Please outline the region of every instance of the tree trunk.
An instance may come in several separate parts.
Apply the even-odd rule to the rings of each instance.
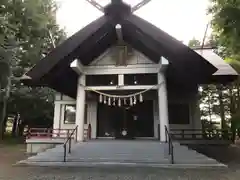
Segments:
[[[239,111],[240,109],[240,78],[239,76],[236,83],[237,95],[237,111]]]
[[[19,119],[18,128],[18,136],[21,137],[23,136],[24,129],[24,125],[22,121]]]
[[[229,88],[229,94],[230,102],[229,107],[230,105],[229,109],[230,107],[230,112],[231,118],[235,113],[235,104],[232,90],[232,85],[230,85]]]
[[[0,121],[0,139],[2,140],[4,136],[5,128],[6,118],[8,117],[7,114],[7,105],[10,91],[11,83],[11,76],[8,77],[8,82],[6,87],[5,89],[5,93],[3,99],[2,114],[0,118],[1,118]]]
[[[223,101],[222,84],[221,86],[220,84],[217,88],[219,97],[220,112],[221,123],[221,127],[222,129],[226,129],[226,128],[225,113]]]
[[[212,126],[212,116],[211,103],[211,92],[209,87],[209,85],[207,89],[208,91],[208,111],[210,123]]]
[[[12,132],[11,131],[12,137],[14,137],[16,136],[17,123],[18,119],[18,114],[16,114],[13,121]]]
[[[7,97],[4,97],[3,99],[3,103],[1,104],[3,104],[1,117],[0,128],[0,139],[3,139],[5,130],[5,125],[4,127],[6,115],[7,103]]]

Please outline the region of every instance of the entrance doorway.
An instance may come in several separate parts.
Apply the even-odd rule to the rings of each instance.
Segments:
[[[149,100],[150,101],[144,101],[143,103],[139,103],[134,106],[128,106],[122,107],[114,106],[110,106],[100,103],[98,104],[97,119],[97,137],[113,137],[117,139],[133,139],[136,137],[154,137],[153,108],[153,102]]]
[[[111,115],[112,115],[112,117],[114,128],[113,126],[115,133],[115,138],[118,139],[133,139],[135,135],[135,126],[133,116],[130,107],[116,107]]]

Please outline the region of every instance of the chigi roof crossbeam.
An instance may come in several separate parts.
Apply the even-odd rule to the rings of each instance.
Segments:
[[[141,0],[140,2],[135,5],[131,8],[131,12],[134,12],[141,8],[150,2],[152,0]],[[104,5],[103,7],[100,3],[99,4],[97,0],[85,0],[100,11],[104,13]],[[112,0],[111,3],[116,3],[114,4],[118,3],[122,3],[122,0]]]

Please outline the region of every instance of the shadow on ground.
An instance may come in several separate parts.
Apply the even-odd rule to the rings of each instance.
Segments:
[[[240,146],[236,145],[231,145],[227,146],[221,145],[210,145],[212,146],[206,145],[195,145],[193,146],[188,146],[191,148],[195,150],[200,153],[202,153],[211,158],[213,158],[224,164],[228,165],[230,167],[228,168],[240,169]]]

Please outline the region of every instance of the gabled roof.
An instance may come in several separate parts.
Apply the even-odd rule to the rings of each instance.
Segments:
[[[214,52],[213,49],[198,49],[194,51],[196,52],[203,57],[210,63],[215,67],[217,68],[217,70],[209,80],[209,82],[222,82],[222,83],[231,81],[235,79],[238,75],[238,74],[231,65],[225,62],[224,59],[223,59]]]
[[[226,75],[238,75],[238,73],[227,63],[219,56],[215,53],[214,53],[212,49],[201,49],[199,50],[195,50],[195,52],[196,52],[202,56],[213,65],[218,69],[213,75],[215,76]]]
[[[171,69],[171,76],[179,81],[198,83],[207,80],[218,70],[203,57],[194,51],[155,26],[137,16],[131,14],[130,9],[126,4],[121,3],[119,4],[111,4],[105,8],[105,15],[96,20],[75,34],[57,47],[44,58],[38,62],[34,68],[32,68],[26,75],[31,79],[24,80],[25,84],[45,85],[74,98],[76,94],[77,75],[70,67],[70,63],[76,59],[80,59],[83,65],[89,65],[93,60],[104,52],[104,51],[117,42],[117,36],[115,26],[120,23],[122,27],[123,40],[128,43],[134,48],[141,52],[154,62],[158,63],[161,56],[166,57],[169,61]]]

